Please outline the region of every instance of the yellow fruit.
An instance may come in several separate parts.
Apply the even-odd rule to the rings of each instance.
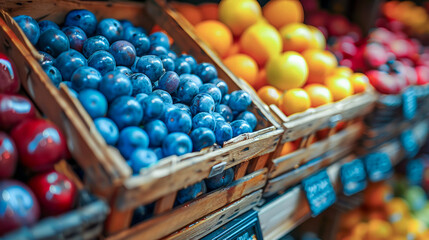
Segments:
[[[309,28],[305,24],[299,23],[294,23],[286,25],[280,29],[280,34],[283,40],[283,50],[286,51],[294,51],[301,52],[308,49],[310,46],[312,39],[312,33]]]
[[[304,15],[302,6],[300,2],[295,0],[285,0],[277,1],[269,1],[263,8],[263,14],[267,21],[271,24],[278,29],[288,24],[293,23],[299,23],[303,22]]]
[[[257,91],[257,93],[258,95],[265,104],[269,105],[274,104],[274,105],[277,104],[281,96],[281,93],[275,88],[271,86],[265,86],[261,88]]]
[[[312,35],[309,48],[312,49],[317,49],[324,50],[326,46],[326,40],[322,32],[317,28],[313,26],[308,26],[308,27],[310,30]]]
[[[307,83],[318,83],[322,84],[325,82],[326,76],[327,78],[337,65],[337,61],[335,57],[329,51],[314,49],[310,49],[303,52],[302,55],[306,61],[308,68],[309,72],[308,76]]]
[[[352,230],[352,235],[358,239],[362,239],[367,235],[369,228],[369,227],[368,223],[364,222],[359,222],[361,223],[356,224]]]
[[[243,79],[247,82],[252,86],[256,84],[258,80],[258,70],[259,72],[258,66],[254,60],[250,57],[244,54],[237,54],[230,56],[223,60],[224,64],[237,76]]]
[[[426,231],[424,223],[419,220],[414,218],[410,218],[407,225],[407,237],[410,237],[408,238],[413,239],[417,237]]]
[[[280,54],[283,48],[283,43],[280,35],[278,31],[272,26],[268,24],[261,22],[253,25],[246,29],[241,37],[240,42],[240,48],[242,52],[248,55],[254,59],[260,66],[263,66],[269,58]]]
[[[218,21],[214,20],[208,20],[199,23],[195,26],[195,30],[198,36],[204,40],[221,58],[224,57],[231,47],[233,41],[231,32],[224,24]]]
[[[258,21],[262,16],[261,12],[261,8],[259,4],[256,0],[222,0],[219,4],[219,11],[218,9],[219,20],[229,27],[232,32],[234,36],[239,36],[249,27]]]
[[[326,87],[320,84],[310,84],[306,86],[305,86],[304,90],[307,92],[310,98],[311,102],[311,107],[316,107],[331,103],[333,102],[333,98],[331,93],[329,89]]]
[[[409,208],[407,203],[404,199],[396,197],[391,199],[393,200],[386,203],[384,207],[385,208],[385,212],[389,221],[393,223],[399,221],[403,218],[408,217],[409,213]]]
[[[409,217],[404,217],[399,220],[400,221],[392,222],[391,221],[392,228],[393,226],[393,230],[395,234],[396,235],[406,235],[408,230],[408,223],[410,219]]]
[[[355,93],[360,93],[365,91],[367,87],[367,85],[369,81],[366,75],[361,73],[354,73],[349,79],[353,87]]]
[[[349,67],[343,66],[339,66],[335,68],[331,73],[331,75],[335,75],[344,77],[348,78],[352,76],[353,72]]]
[[[330,91],[331,91],[334,101],[338,101],[350,96],[354,94],[353,86],[347,78],[339,77],[335,76],[331,76],[326,79],[325,84]]]
[[[310,108],[311,103],[310,102],[310,98],[306,92],[303,89],[299,88],[295,88],[289,90],[284,93],[282,99],[281,97],[282,103],[282,111],[288,116],[292,115],[293,114],[303,112]]]
[[[304,59],[300,54],[296,52],[290,51],[274,57],[269,60],[266,65],[266,71],[268,83],[280,90],[284,91],[289,89],[302,87],[305,83],[307,79],[308,75],[308,68],[306,63]]]
[[[367,240],[388,240],[393,234],[393,230],[391,225],[387,222],[382,220],[377,219],[373,219],[368,222],[368,227]]]

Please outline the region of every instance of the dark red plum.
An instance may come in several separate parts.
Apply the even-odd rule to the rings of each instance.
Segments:
[[[66,34],[60,30],[58,29],[50,29],[48,30],[47,30],[41,35],[39,40],[37,44],[38,49],[49,54],[55,58],[59,56],[60,54],[69,50],[70,48],[70,43],[68,38]]]
[[[31,119],[36,117],[35,107],[29,99],[20,95],[0,94],[0,128],[7,131],[16,126],[22,122],[27,119]]]
[[[14,142],[11,138],[10,136],[3,132],[0,132],[0,179],[4,179],[12,177],[14,175],[16,167],[18,160],[18,154],[15,143]]]
[[[0,80],[1,78],[0,85],[0,93],[16,93],[19,91],[20,87],[20,79],[17,73],[16,67],[14,63],[14,62],[11,61],[9,57],[2,53],[0,53]]]

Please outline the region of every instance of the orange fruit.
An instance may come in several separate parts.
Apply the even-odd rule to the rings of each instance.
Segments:
[[[311,103],[311,107],[317,107],[323,105],[328,104],[333,102],[333,97],[330,91],[327,87],[320,84],[310,84],[306,86],[305,86],[304,90],[307,92],[310,98]]]
[[[361,240],[366,238],[364,238],[368,231],[368,223],[364,222],[359,222],[361,223],[356,224],[352,230],[352,233],[353,237],[356,237],[356,239],[360,239]]]
[[[277,104],[281,96],[281,92],[276,89],[275,87],[269,86],[265,86],[261,88],[257,91],[257,93],[258,95],[265,104],[269,105],[274,104],[274,105]]]
[[[263,22],[259,22],[251,26],[245,30],[240,39],[240,48],[242,52],[250,56],[261,66],[263,66],[269,58],[280,54],[283,48],[283,43],[280,35],[278,31],[272,26],[268,24]]]
[[[302,55],[306,61],[308,68],[309,73],[308,74],[307,83],[318,83],[323,84],[326,78],[334,69],[337,65],[337,61],[335,57],[329,51],[323,50],[314,49],[310,49],[303,52]]]
[[[159,26],[160,25],[155,24],[152,28],[150,32],[150,34],[154,33],[155,32],[162,32],[167,35],[167,37],[169,38],[169,42],[171,46],[174,42],[174,39],[168,35],[167,31],[166,31]]]
[[[294,23],[286,25],[280,29],[280,34],[283,40],[283,50],[286,51],[294,51],[301,52],[309,48],[312,40],[312,33],[309,28],[305,24],[299,23]]]
[[[367,238],[365,239],[372,240],[380,240],[384,239],[386,240],[388,239],[392,236],[393,232],[392,226],[386,221],[381,220],[377,219],[373,219],[368,222],[368,231]]]
[[[391,186],[383,182],[375,182],[377,183],[372,183],[367,186],[369,187],[365,190],[364,194],[364,198],[363,202],[365,206],[372,209],[376,209],[383,208],[384,205],[392,199],[393,195],[393,190]]]
[[[292,115],[293,114],[303,112],[310,108],[311,104],[310,102],[310,98],[307,93],[303,89],[299,88],[295,88],[287,91],[283,94],[282,101],[282,107],[283,107],[282,111],[288,116]]]
[[[228,51],[226,53],[224,57],[224,58],[228,57],[232,55],[238,54],[240,51],[240,46],[239,42],[234,42],[230,47]]]
[[[308,25],[307,27],[310,29],[311,33],[311,38],[309,46],[310,49],[317,49],[324,50],[326,46],[326,40],[322,32],[317,28],[313,26]]]
[[[218,4],[214,3],[204,3],[199,5],[198,6],[198,7],[201,13],[202,19],[203,20],[218,20]]]
[[[304,17],[303,8],[300,1],[292,0],[283,0],[281,1],[269,1],[263,8],[263,15],[269,23],[278,29],[288,24],[293,23],[303,23]]]
[[[286,142],[285,144],[284,142],[281,152],[281,156],[283,156],[293,152],[298,148],[294,142]]]
[[[232,44],[233,38],[232,40],[232,35],[229,29],[222,23],[216,20],[208,20],[199,23],[195,26],[195,30],[198,36],[204,40],[217,54],[221,57],[225,56]]]
[[[261,12],[261,8],[259,4],[256,0],[222,0],[219,4],[219,20],[229,27],[234,36],[239,36],[249,27],[258,21],[262,16]]]
[[[202,15],[198,7],[194,5],[186,3],[173,2],[172,5],[177,11],[193,25],[194,25],[202,21]]]
[[[230,56],[229,57],[223,60],[224,64],[237,76],[243,79],[252,86],[257,82],[258,72],[258,66],[254,60],[250,57],[244,54],[238,54]]]
[[[397,197],[395,197],[390,201],[386,203],[384,207],[384,211],[386,214],[390,222],[396,222],[400,220],[405,217],[409,217],[408,216],[410,212],[409,207],[407,203],[404,199]]]
[[[360,93],[365,91],[369,80],[368,79],[366,75],[361,73],[354,73],[349,79],[353,87],[355,93]]]
[[[356,208],[346,213],[341,216],[340,227],[341,229],[345,229],[350,230],[360,222],[362,221],[364,217],[364,213],[363,212],[360,208]]]
[[[260,69],[257,77],[257,81],[255,83],[253,87],[257,90],[258,90],[267,85],[268,85],[266,74],[266,72],[265,68],[261,69]]]
[[[344,77],[348,78],[352,76],[353,72],[353,70],[348,67],[344,66],[339,66],[335,68],[331,73],[331,75],[335,75]]]
[[[338,101],[350,96],[354,94],[353,86],[347,78],[335,76],[331,76],[326,79],[325,84],[327,87],[331,92],[334,101]]]
[[[308,68],[305,60],[298,52],[289,51],[277,56],[272,57],[267,63],[266,66],[267,77],[268,83],[280,90],[284,91],[289,89],[302,87],[305,83],[307,79],[308,73]]]
[[[426,228],[425,224],[421,221],[415,218],[409,218],[407,226],[407,236],[410,236],[410,239],[414,239],[419,236],[424,232]]]

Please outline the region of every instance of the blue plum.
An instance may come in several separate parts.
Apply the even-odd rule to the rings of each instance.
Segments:
[[[209,94],[205,93],[200,93],[193,98],[191,106],[191,111],[192,115],[195,115],[200,112],[206,112],[211,113],[213,112],[215,107],[215,103],[213,99]]]
[[[131,155],[129,161],[134,174],[139,174],[141,170],[141,169],[150,167],[156,164],[158,161],[157,155],[151,150],[142,148],[137,148]]]
[[[199,151],[202,149],[213,145],[216,141],[215,135],[213,131],[208,128],[202,127],[200,127],[193,130],[190,135],[193,145],[193,150],[195,151]]]
[[[96,33],[105,37],[111,43],[112,43],[121,39],[124,30],[120,22],[115,19],[109,18],[108,18],[101,20],[98,24],[96,29]]]
[[[51,65],[42,65],[42,67],[44,71],[48,76],[52,83],[58,88],[60,84],[62,81],[62,77],[60,72],[58,69]]]
[[[144,93],[140,93],[135,96],[135,97],[137,101],[139,101],[140,104],[141,102],[144,98],[148,97],[148,95]]]
[[[222,120],[217,120],[216,123],[216,127],[215,131],[216,141],[220,146],[223,146],[224,142],[230,140],[233,136],[233,130],[229,123],[226,122]]]
[[[230,122],[233,120],[233,113],[231,109],[228,105],[222,104],[218,105],[217,105],[215,109],[215,112],[219,113],[225,120],[225,121]]]
[[[99,89],[101,93],[105,96],[109,103],[110,102],[112,101],[116,98],[122,96],[130,96],[132,92],[132,85],[130,80],[128,76],[124,74],[117,71],[112,71],[104,75],[99,85]]]
[[[53,29],[58,29],[58,30],[60,29],[58,25],[55,23],[49,20],[42,20],[44,21],[40,21],[38,22],[40,33],[41,34],[43,34],[46,30]]]
[[[163,66],[166,72],[167,71],[174,71],[175,69],[175,64],[173,59],[167,55],[161,55],[160,58],[162,61]]]
[[[207,83],[214,79],[218,77],[217,71],[215,67],[212,64],[208,63],[200,63],[202,64],[198,64],[195,70],[195,74],[200,77],[200,79],[204,82],[202,83]]]
[[[193,74],[182,74],[181,76],[180,74],[180,79],[181,83],[183,81],[190,80],[194,82],[198,87],[198,88],[202,86],[203,84],[203,83],[199,77],[197,75]]]
[[[176,200],[178,204],[183,204],[189,201],[194,199],[203,194],[207,192],[206,186],[204,181],[201,181],[183,189],[179,190],[177,194]]]
[[[41,51],[39,51],[39,53],[42,57],[39,61],[39,62],[42,66],[45,65],[53,65],[55,61],[55,59],[49,54],[45,52]]]
[[[176,109],[178,109],[178,107],[172,104],[165,104],[165,108],[163,114],[160,118],[165,124],[167,121],[167,117],[168,113]]]
[[[85,32],[87,36],[92,36],[94,33],[96,29],[97,24],[97,20],[94,14],[91,12],[87,10],[83,9],[76,9],[78,10],[73,10],[69,12],[66,16],[64,24],[65,27],[70,26],[76,26],[80,28]]]
[[[176,59],[175,62],[175,72],[180,75],[185,74],[190,74],[192,71],[191,67],[188,62],[187,62],[183,60]]]
[[[161,46],[165,48],[165,49],[169,49],[170,47],[169,39],[167,35],[165,33],[161,32],[155,32],[149,35],[149,37],[151,46]]]
[[[97,51],[101,50],[108,51],[109,49],[109,45],[110,45],[108,41],[104,36],[98,35],[99,36],[94,36],[87,39],[84,43],[82,48],[82,52],[85,57],[88,58],[92,55]]]
[[[162,151],[162,148],[161,147],[157,147],[159,148],[152,149],[157,156],[158,159],[160,159],[164,158]]]
[[[179,132],[174,132],[176,133],[171,133],[167,135],[162,144],[163,155],[166,157],[174,155],[180,156],[188,153],[192,152],[192,148],[193,148],[191,139],[187,134]]]
[[[147,37],[146,32],[143,28],[139,27],[129,26],[123,26],[123,39],[130,41],[132,37],[137,35],[139,34],[143,34]],[[148,38],[149,44],[150,46],[150,42]]]
[[[107,101],[103,94],[98,91],[94,89],[88,89],[81,91],[78,95],[78,99],[91,118],[94,119],[101,117],[103,117],[107,114],[107,110],[108,106]]]
[[[108,145],[115,145],[118,140],[119,135],[119,131],[117,126],[116,125],[111,119],[103,117],[94,120],[94,123],[96,128],[100,134],[104,139]]]
[[[111,44],[109,51],[114,57],[118,66],[128,66],[126,67],[132,66],[136,58],[136,50],[133,45],[129,42],[124,40],[120,40]]]
[[[78,27],[74,26],[70,26],[62,29],[62,30],[68,38],[70,43],[70,48],[77,50],[77,51],[82,52],[82,50],[84,43],[87,39],[87,37],[84,31]]]
[[[177,108],[171,111],[166,114],[166,120],[165,125],[166,123],[167,128],[170,133],[175,132],[179,132],[188,133],[191,131],[192,127],[192,120],[190,115],[184,111],[181,111],[183,110]]]
[[[146,34],[142,33],[137,33],[128,38],[124,38],[134,45],[136,52],[137,56],[142,56],[148,52],[150,48],[150,41]]]
[[[252,131],[252,129],[248,123],[244,120],[236,120],[230,123],[231,126],[233,131],[233,137],[236,137],[242,134],[247,133],[251,133]]]
[[[225,81],[222,80],[218,78],[211,80],[210,83],[213,83],[215,86],[219,88],[222,94],[222,96],[224,96],[228,93],[229,89],[228,86]]]
[[[131,69],[135,72],[138,72],[143,73],[150,78],[152,82],[156,82],[164,72],[162,61],[159,57],[152,55],[146,55],[138,59],[135,66],[135,70]]]
[[[34,46],[38,41],[40,36],[40,29],[38,24],[36,20],[35,21],[32,17],[25,15],[20,15],[13,18],[29,40]]]
[[[189,114],[189,116],[192,116],[190,109],[191,108],[187,105],[181,103],[177,103],[173,105],[175,106],[181,110],[187,112],[185,113]]]
[[[128,76],[132,75],[133,73],[130,68],[123,66],[117,66],[115,70],[120,72]]]
[[[247,111],[245,111],[241,113],[234,119],[237,120],[245,120],[250,126],[252,130],[253,131],[256,127],[257,123],[257,119],[255,115],[251,112]]]
[[[179,77],[175,72],[171,71],[167,71],[160,77],[159,82],[159,88],[166,91],[171,94],[172,93],[176,92],[177,89],[180,81]]]
[[[114,121],[120,130],[129,126],[135,126],[139,125],[142,120],[143,116],[143,111],[142,107],[139,102],[132,97],[128,96],[122,96],[115,99],[110,105],[108,111],[108,117]]]
[[[147,133],[149,138],[149,146],[152,147],[159,147],[161,146],[163,141],[166,137],[168,134],[168,130],[165,124],[160,120],[156,119],[147,123],[144,125],[144,129]]]
[[[191,56],[186,54],[182,54],[179,58],[179,59],[183,60],[189,64],[191,68],[191,71],[194,72],[195,72],[197,65],[197,63],[195,59]]]
[[[225,121],[225,119],[221,114],[217,112],[213,112],[212,114],[216,121],[221,120],[221,121]]]
[[[197,84],[194,81],[190,80],[185,80],[187,81],[182,81],[180,82],[177,90],[176,97],[182,102],[186,104],[190,104],[191,103],[193,98],[199,93],[199,89]]]
[[[233,181],[234,175],[234,170],[231,168],[229,168],[227,169],[221,173],[212,177],[208,178],[204,180],[206,184],[208,190],[211,191],[224,187],[228,185]]]
[[[91,67],[85,66],[78,68],[73,74],[71,78],[72,86],[72,88],[79,92],[85,89],[91,88],[94,89],[98,89],[100,83],[102,78],[101,74],[95,69]]]
[[[228,100],[228,104],[232,111],[239,112],[245,111],[247,108],[251,103],[251,99],[250,95],[246,92],[242,90],[237,90],[239,91],[235,91],[230,94],[230,99]]]
[[[159,56],[166,55],[168,54],[168,50],[165,48],[161,46],[151,46],[147,54],[150,55],[154,55]]]
[[[89,57],[88,61],[88,65],[98,70],[102,76],[103,76],[109,72],[114,71],[116,67],[116,62],[114,57],[108,52],[104,50],[100,50],[95,52]]]
[[[174,51],[170,50],[169,49],[167,55],[174,60],[176,60],[177,59],[177,55]]]
[[[37,46],[38,44],[38,49],[49,54],[54,57],[57,57],[62,53],[69,50],[70,49],[70,45],[69,40],[65,33],[58,29],[49,29],[44,32],[40,37]]]
[[[132,91],[132,96],[136,96],[137,94],[142,93],[148,94],[152,93],[152,84],[149,78],[145,75],[141,73],[135,73],[129,76],[132,84],[133,92]]]
[[[224,95],[221,101],[221,104],[228,104],[230,98],[230,94],[225,94],[227,95]]]
[[[146,132],[140,128],[135,126],[131,126],[125,128],[121,130],[119,134],[119,138],[117,143],[117,147],[121,154],[125,159],[129,159],[132,153],[138,148],[144,148],[142,149],[148,148],[149,144],[149,138]]]
[[[143,121],[149,121],[154,119],[158,119],[163,115],[165,107],[165,105],[161,98],[159,96],[151,94],[147,97],[143,99],[140,103],[143,109],[144,115]]]
[[[87,61],[83,55],[77,51],[73,49],[64,52],[59,55],[56,59],[54,66],[60,71],[63,78],[63,81],[70,81],[72,75],[77,68],[84,66],[88,66]],[[51,31],[50,29],[46,32]]]
[[[155,95],[159,96],[165,104],[172,104],[173,102],[171,95],[166,91],[161,89],[156,89],[158,90],[154,90],[152,94]]]
[[[210,83],[204,83],[199,89],[199,93],[206,93],[212,96],[212,97],[216,104],[218,104],[220,103],[222,98],[222,94],[219,88],[217,88],[214,84]]]
[[[215,118],[212,114],[204,112],[202,112],[195,115],[192,120],[192,128],[195,129],[202,127],[208,128],[213,131],[214,131],[216,126],[216,122]]]
[[[123,19],[119,20],[119,21],[123,27],[125,29],[129,27],[133,27],[134,26],[133,23],[126,19]]]

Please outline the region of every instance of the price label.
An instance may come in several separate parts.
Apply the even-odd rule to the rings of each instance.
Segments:
[[[377,153],[372,153],[367,155],[365,158],[365,166],[368,176],[368,177],[372,182],[376,182],[389,178],[392,174],[392,164],[389,157],[386,153],[376,152]]]
[[[410,184],[415,185],[419,185],[423,182],[424,172],[424,165],[422,159],[413,159],[415,160],[408,161],[406,167],[406,176]]]
[[[419,150],[419,146],[411,130],[407,130],[403,132],[400,137],[401,143],[406,153],[406,155],[408,158],[412,158],[416,156]]]
[[[336,194],[325,169],[319,172],[303,180],[302,183],[312,214],[312,216],[317,216],[325,210],[330,206],[334,204],[336,200]]]
[[[365,169],[364,170],[364,165],[361,159],[356,159],[352,161],[344,164],[341,168],[340,174],[343,188],[343,193],[347,196],[349,196],[361,191],[365,189],[367,185]]]
[[[417,108],[417,97],[414,88],[408,88],[402,95],[402,107],[403,115],[405,119],[409,120],[413,119],[416,114]]]

